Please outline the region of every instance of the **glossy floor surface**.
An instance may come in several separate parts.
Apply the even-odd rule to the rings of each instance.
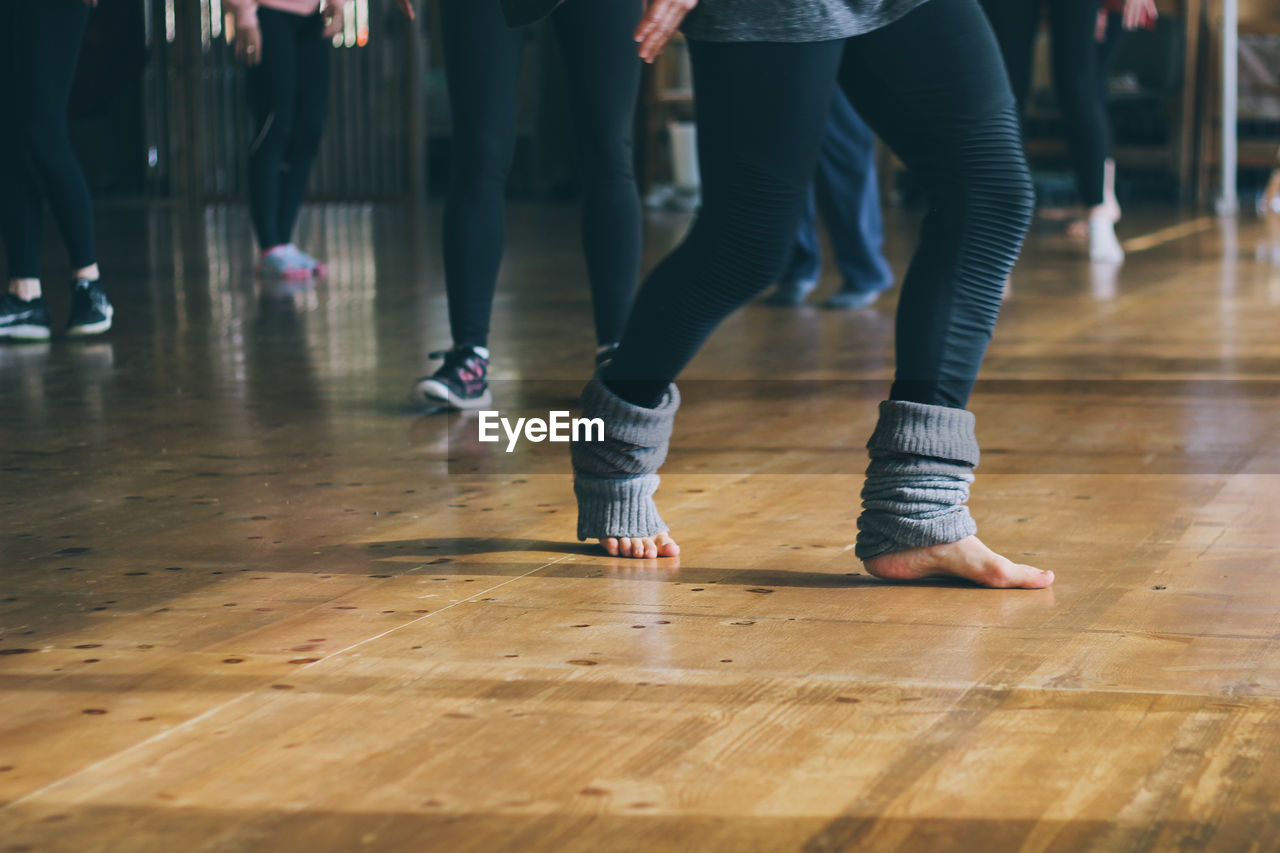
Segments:
[[[330,260],[330,277],[312,287],[266,287],[255,281],[243,212],[104,211],[103,261],[118,327],[100,341],[0,348],[0,851],[690,850],[1280,850],[1280,266],[1264,225],[1134,211],[1120,228],[1131,255],[1119,270],[1089,266],[1069,239],[1039,227],[1020,266],[974,403],[984,452],[972,503],[984,539],[1009,555],[1057,572],[1049,591],[988,591],[950,582],[891,587],[868,578],[852,555],[864,443],[890,372],[893,296],[863,312],[749,307],[728,321],[690,369],[659,504],[684,548],[679,560],[625,561],[576,543],[566,444],[481,444],[474,418],[413,412],[406,391],[447,338],[434,211],[329,206],[307,211],[301,243]],[[568,408],[588,372],[594,343],[571,210],[515,205],[493,336],[496,408],[513,418]],[[681,218],[651,220],[649,261],[679,237]],[[910,242],[911,216],[891,218],[890,256],[901,271]],[[51,287],[55,322],[66,313],[66,293]]]

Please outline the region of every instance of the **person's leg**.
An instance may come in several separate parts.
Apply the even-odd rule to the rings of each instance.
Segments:
[[[692,42],[691,47],[698,116],[698,139],[703,201],[698,218],[683,242],[648,276],[637,296],[616,355],[583,394],[584,416],[601,417],[606,425],[605,442],[572,444],[580,539],[599,538],[611,553],[637,557],[672,556],[678,551],[652,501],[680,397],[672,382],[722,319],[763,291],[780,274],[794,240],[795,224],[811,183],[843,43],[837,42],[810,44]]]
[[[699,163],[702,179],[702,208],[684,241],[649,274],[636,298],[617,355],[604,373],[605,383],[627,401],[640,406],[655,406],[721,320],[765,289],[780,273],[793,246],[796,224],[811,183],[843,44],[837,41],[808,44],[690,42],[697,104]]]
[[[25,92],[14,94],[22,103],[18,127],[13,129],[24,146],[67,247],[71,264],[78,278],[97,279],[97,268],[92,201],[86,180],[72,149],[67,124],[67,108],[89,10],[77,0],[48,0],[40,3],[15,5],[26,6],[27,26],[16,34],[17,61],[27,69]],[[29,225],[38,229],[38,221]]]
[[[279,203],[276,238],[286,245],[290,243],[315,158],[322,140],[328,111],[332,46],[323,36],[324,16],[316,14],[303,19],[296,27],[297,37],[294,51],[296,67],[292,134],[284,152],[279,183]]]
[[[1100,93],[1097,68],[1098,52],[1096,34],[1098,3],[1094,0],[1049,0],[1050,27],[1054,86],[1068,141],[1079,194],[1084,205],[1089,208],[1099,207],[1103,201],[1104,163],[1110,152],[1108,123]]]
[[[504,244],[504,198],[506,181],[514,153],[518,81],[526,31],[507,28],[497,0],[442,0],[440,7],[445,66],[452,121],[451,174],[444,212],[444,263],[451,329],[455,348],[486,347],[493,297]]]
[[[996,38],[1020,117],[1024,111],[1032,82],[1034,51],[1041,14],[1041,0],[981,0],[981,4]]]
[[[1106,13],[1106,22],[1103,41],[1098,45],[1097,66],[1098,97],[1107,123],[1108,137],[1108,155],[1104,165],[1103,203],[1113,221],[1118,221],[1121,217],[1121,211],[1115,189],[1115,163],[1111,148],[1111,132],[1110,115],[1107,108],[1110,94],[1109,85],[1110,74],[1121,44],[1125,41],[1126,31],[1123,26],[1121,13],[1117,12]]]
[[[0,133],[0,228],[3,232],[10,291],[24,300],[36,299],[39,295],[42,201],[28,158],[23,131],[27,121],[27,101],[31,97],[32,71],[29,62],[20,61],[20,41],[38,20],[37,4],[13,4],[13,17],[0,35],[0,117],[6,130]]]
[[[67,109],[89,11],[83,3],[72,0],[53,0],[36,4],[14,4],[28,7],[19,13],[25,25],[15,31],[15,61],[26,69],[25,86],[13,96],[20,101],[18,120],[8,132],[16,135],[21,147],[37,178],[65,243],[73,270],[71,307],[66,330],[70,336],[96,335],[111,328],[114,310],[102,285],[96,255],[93,207],[88,185],[71,145],[67,122]],[[27,240],[35,241],[36,254],[42,228],[38,196],[29,188],[24,192],[26,213],[20,214]],[[14,283],[19,293],[38,296],[41,284],[34,276]],[[39,335],[47,338],[48,316],[41,304],[44,326]]]
[[[1049,0],[1055,90],[1066,133],[1079,195],[1087,214],[1089,254],[1093,261],[1116,262],[1123,260],[1124,254],[1115,234],[1113,212],[1105,202],[1106,164],[1110,157],[1110,130],[1098,77],[1098,53],[1096,39],[1098,3],[1081,0]]]
[[[896,580],[948,573],[993,586],[1046,587],[1053,576],[1001,558],[981,543],[965,505],[978,456],[972,414],[964,411],[998,315],[1003,284],[1015,261],[1032,214],[1033,196],[1013,99],[990,27],[974,0],[932,0],[887,27],[849,41],[839,78],[854,107],[913,171],[928,193],[929,205],[918,246],[903,283],[896,328],[896,373],[889,400],[881,404],[879,425],[868,443],[871,459],[864,485],[857,551],[871,573]]]
[[[642,12],[642,0],[569,0],[551,16],[567,69],[584,193],[582,212],[582,237],[592,295],[597,342],[602,347],[618,342],[638,280],[641,250],[641,209],[634,173],[634,119],[642,68],[631,38]]]
[[[765,300],[770,305],[791,306],[800,305],[817,286],[821,271],[821,252],[817,226],[815,190],[811,187],[798,219],[793,246],[776,288]]]
[[[825,303],[828,307],[863,307],[893,283],[892,272],[882,252],[883,224],[875,162],[875,136],[840,91],[834,97],[826,136],[820,155],[817,182],[817,195],[843,281],[842,292]]]
[[[25,99],[30,96],[30,63],[19,61],[18,41],[31,26],[37,11],[32,4],[14,4],[8,25],[0,36],[0,125],[6,129],[0,133],[0,230],[3,234],[7,263],[8,287],[0,296],[0,339],[42,341],[51,337],[49,316],[41,293],[40,260],[43,214],[40,192],[32,173],[22,133],[26,120]]]
[[[282,172],[286,152],[293,136],[294,113],[297,87],[296,24],[299,16],[269,8],[260,8],[258,16],[262,39],[260,62],[247,71],[247,87],[255,132],[249,155],[249,198],[250,210],[260,249],[266,253],[288,242],[280,231],[283,177]]]

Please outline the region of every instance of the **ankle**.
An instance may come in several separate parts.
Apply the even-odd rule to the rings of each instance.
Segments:
[[[95,263],[76,270],[73,274],[75,280],[97,281],[100,277],[100,270],[98,264]]]
[[[18,298],[24,301],[29,301],[42,297],[42,292],[41,281],[37,278],[23,278],[21,279],[11,279],[9,283],[9,292]]]

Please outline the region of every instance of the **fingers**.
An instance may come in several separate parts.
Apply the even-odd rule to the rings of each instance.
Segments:
[[[412,0],[397,0],[397,4],[404,15],[411,21],[416,19],[416,14],[413,5]]]
[[[322,32],[322,38],[329,39],[342,32],[344,28],[344,20],[342,6],[329,6],[329,11],[326,17],[326,24]]]
[[[639,55],[645,62],[652,63],[661,52],[677,28],[694,4],[695,0],[656,0],[649,7],[644,17],[634,33],[634,40],[640,44],[638,51]]]

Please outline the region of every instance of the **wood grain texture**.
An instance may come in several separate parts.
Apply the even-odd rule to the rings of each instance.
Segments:
[[[575,540],[565,445],[487,446],[466,415],[419,416],[400,401],[447,334],[434,212],[334,207],[307,211],[302,243],[330,260],[332,277],[312,288],[266,288],[252,277],[248,225],[237,211],[212,210],[201,220],[134,210],[103,218],[104,266],[119,310],[117,330],[98,342],[0,349],[0,851],[622,850],[1219,851],[1280,850],[1280,585],[1276,532],[1280,527],[1280,268],[1267,265],[1261,225],[1191,227],[1143,242],[1182,220],[1162,211],[1131,214],[1120,230],[1138,248],[1119,271],[1088,265],[1067,238],[1037,229],[1017,271],[974,403],[984,454],[972,502],[984,539],[1013,557],[1055,570],[1059,582],[1041,592],[979,590],[953,582],[890,586],[867,577],[852,554],[865,440],[890,377],[893,299],[854,313],[749,307],[729,320],[692,366],[658,503],[684,548],[678,561],[614,560]],[[524,417],[568,405],[589,370],[593,341],[572,209],[514,206],[492,337],[497,408]],[[903,269],[914,217],[891,214],[889,255]],[[650,261],[679,238],[683,218],[650,221]]]

